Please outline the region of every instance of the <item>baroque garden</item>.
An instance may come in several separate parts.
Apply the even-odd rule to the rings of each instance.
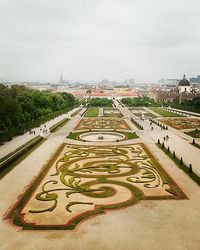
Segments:
[[[189,116],[183,113],[176,113],[159,108],[135,107],[126,107],[118,101],[113,100],[113,107],[89,107],[80,106],[65,115],[49,130],[53,131],[45,137],[32,149],[31,153],[17,163],[3,170],[2,181],[10,176],[15,192],[12,190],[11,195],[12,199],[8,199],[4,208],[4,227],[10,227],[14,230],[27,231],[42,231],[49,232],[53,230],[62,230],[66,232],[82,232],[87,225],[89,226],[99,218],[100,228],[104,228],[103,218],[114,217],[117,222],[119,211],[125,215],[129,211],[130,220],[136,216],[146,214],[145,210],[151,208],[154,212],[154,206],[163,206],[163,202],[170,211],[170,215],[163,214],[163,218],[180,216],[174,209],[180,210],[182,204],[188,204],[191,194],[187,185],[194,185],[198,190],[200,183],[198,161],[194,156],[199,152],[199,137],[200,121],[199,117]],[[20,176],[22,182],[27,184],[22,187],[14,181],[14,176]],[[27,172],[28,167],[31,167],[31,171]],[[186,154],[187,150],[191,154]],[[4,174],[4,170],[9,171]]]

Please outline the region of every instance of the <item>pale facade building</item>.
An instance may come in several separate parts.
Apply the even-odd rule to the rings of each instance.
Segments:
[[[186,76],[184,75],[182,80],[179,81],[178,88],[178,92],[181,93],[185,93],[183,92],[190,93],[191,92],[191,88],[190,83],[186,78]]]

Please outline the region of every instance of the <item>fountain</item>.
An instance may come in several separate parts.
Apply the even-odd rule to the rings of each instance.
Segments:
[[[117,132],[113,132],[104,131],[100,132],[87,132],[80,135],[79,138],[84,141],[97,142],[113,142],[122,140],[126,137],[122,134]]]
[[[97,138],[99,140],[103,140],[104,138],[104,137],[100,132]]]

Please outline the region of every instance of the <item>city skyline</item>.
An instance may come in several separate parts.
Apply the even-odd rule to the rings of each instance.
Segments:
[[[59,83],[63,84],[72,83],[78,83],[82,84],[86,83],[103,84],[109,83],[122,84],[155,84],[163,82],[169,80],[167,81],[171,81],[175,80],[178,81],[182,79],[184,75],[190,81],[195,83],[195,82],[199,83],[200,75],[198,74],[190,76],[185,75],[185,74],[176,78],[172,76],[172,77],[161,78],[151,82],[149,81],[145,82],[141,82],[134,79],[136,78],[125,78],[121,80],[111,79],[101,79],[98,81],[93,80],[87,81],[81,81],[78,79],[67,79],[61,70],[59,77],[56,78],[58,79],[52,80],[44,80],[42,81],[38,79],[36,80],[28,80],[30,79],[23,80],[17,79],[19,80],[13,80],[5,78],[2,77],[0,81],[2,83],[12,83],[16,82],[17,83],[23,82],[32,83],[30,82],[37,83],[35,82],[42,83]]]

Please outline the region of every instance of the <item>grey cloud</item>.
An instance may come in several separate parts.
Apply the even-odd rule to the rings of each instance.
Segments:
[[[199,10],[200,4],[198,0],[183,1],[177,0],[97,0],[0,0],[1,13],[0,18],[0,76],[12,80],[58,80],[61,68],[66,79],[84,80],[98,80],[105,78],[120,80],[134,77],[139,81],[154,81],[161,77],[180,77],[184,72],[188,75],[198,74],[200,53],[199,45],[200,39],[200,33],[198,26],[200,19]]]

